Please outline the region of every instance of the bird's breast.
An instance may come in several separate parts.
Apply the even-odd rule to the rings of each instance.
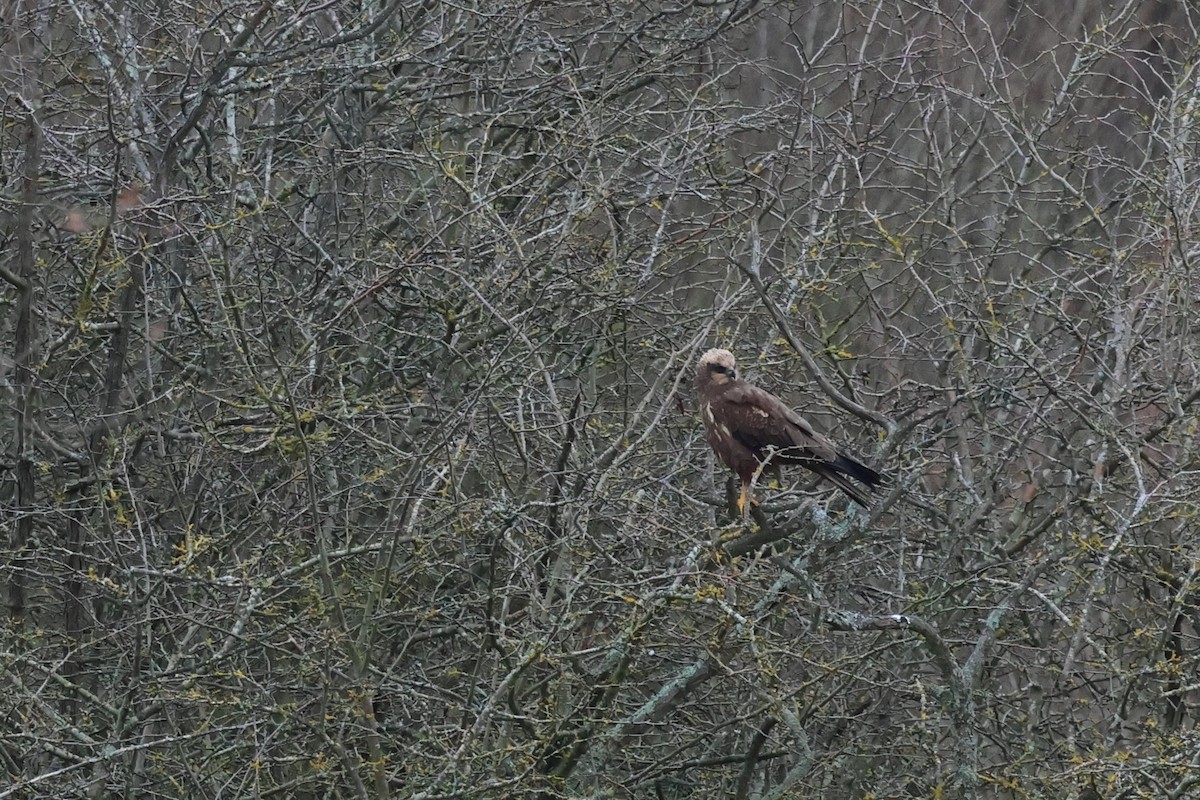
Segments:
[[[730,427],[723,421],[718,422],[710,402],[705,403],[703,409],[706,437],[712,447],[728,447],[735,443]]]

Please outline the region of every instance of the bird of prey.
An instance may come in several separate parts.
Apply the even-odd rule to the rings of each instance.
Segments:
[[[868,507],[868,499],[862,487],[853,483],[852,478],[871,490],[883,481],[880,474],[837,449],[832,442],[814,430],[810,424],[775,396],[740,379],[733,354],[725,349],[709,349],[698,361],[695,380],[708,443],[720,459],[737,474],[741,482],[738,510],[743,513],[754,476],[763,469],[777,472],[779,464],[799,464],[830,481],[861,506]]]

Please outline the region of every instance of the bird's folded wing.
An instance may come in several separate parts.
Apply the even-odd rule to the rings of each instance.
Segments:
[[[838,456],[836,449],[830,441],[815,431],[808,422],[771,393],[748,384],[732,388],[723,396],[728,404],[729,422],[734,437],[752,450],[770,447],[785,451],[794,448],[803,449],[816,458],[823,460],[834,460]]]

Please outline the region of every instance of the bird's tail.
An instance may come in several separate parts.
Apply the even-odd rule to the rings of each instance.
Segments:
[[[868,486],[873,488],[880,485],[884,480],[878,472],[848,456],[838,452],[836,459],[831,462],[826,462],[828,466],[840,473],[847,475]]]
[[[861,487],[852,482],[850,478],[858,481],[866,487],[868,492],[883,483],[883,477],[876,471],[850,457],[839,453],[834,460],[807,465],[811,469],[830,481],[849,497],[865,509],[870,505],[868,496]]]

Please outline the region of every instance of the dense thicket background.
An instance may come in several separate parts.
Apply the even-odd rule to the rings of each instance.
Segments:
[[[1057,3],[949,0],[590,2],[12,0],[1,21],[0,502],[4,533],[0,643],[0,798],[570,798],[1185,798],[1200,788],[1200,545],[1200,373],[1200,78],[1196,16],[1175,0]],[[869,514],[800,474],[757,491],[764,501],[748,526],[730,512],[726,472],[705,447],[690,384],[694,359],[710,345],[735,349],[749,378],[773,389],[892,478]]]

